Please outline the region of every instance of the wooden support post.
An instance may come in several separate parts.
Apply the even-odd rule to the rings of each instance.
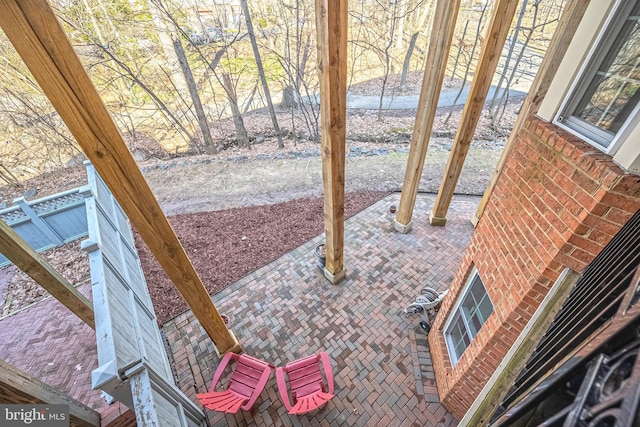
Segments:
[[[321,143],[322,155],[322,166],[324,189],[324,223],[326,242],[326,256],[325,277],[333,283],[340,281],[344,276],[344,207],[345,163],[346,113],[346,83],[348,4],[347,0],[316,0],[317,39],[318,51],[318,66],[320,77]]]
[[[396,230],[406,234],[411,229],[413,211],[422,174],[439,98],[444,77],[460,4],[460,0],[438,0],[435,10],[421,92],[410,147],[398,211],[394,225]]]
[[[100,426],[101,417],[98,412],[88,407],[62,392],[36,379],[24,372],[0,360],[0,402],[12,404],[58,404],[69,405],[70,426],[87,427],[96,427]]]
[[[240,351],[239,346],[226,327],[199,277],[125,144],[123,139],[46,0],[7,0],[2,2],[0,25],[33,75],[121,206],[165,271],[171,279],[221,353],[228,351]]]
[[[498,0],[493,13],[483,45],[480,59],[474,75],[470,90],[447,164],[430,219],[431,225],[445,225],[447,212],[475,130],[487,97],[496,68],[518,4],[517,0]]]
[[[567,0],[559,22],[529,91],[510,134],[508,141],[497,164],[491,179],[476,212],[472,217],[471,222],[476,226],[486,206],[513,146],[516,139],[527,117],[536,113],[549,88],[551,83],[573,37],[591,0]]]
[[[21,270],[33,279],[72,312],[93,329],[95,329],[93,306],[90,301],[86,298],[70,283],[63,277],[8,225],[0,219],[0,247],[2,254]]]
[[[459,426],[483,426],[488,425],[491,418],[522,370],[544,334],[561,308],[579,278],[579,274],[569,269],[565,269],[536,311],[518,338],[492,376],[461,421]]]

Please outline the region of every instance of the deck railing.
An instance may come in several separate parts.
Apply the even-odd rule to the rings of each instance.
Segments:
[[[23,197],[14,200],[15,205],[0,211],[0,218],[10,226],[35,250],[39,252],[65,244],[81,238],[87,236],[87,223],[85,203],[81,188],[75,188],[67,191],[35,200],[28,201]],[[0,267],[10,264],[9,260],[0,253]]]

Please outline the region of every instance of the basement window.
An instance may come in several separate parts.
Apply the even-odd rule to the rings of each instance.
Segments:
[[[487,293],[484,285],[476,269],[474,267],[458,301],[455,305],[444,328],[444,334],[452,364],[454,367],[462,355],[478,333],[488,318],[494,311],[493,305]]]
[[[611,16],[590,53],[589,57],[556,119],[558,124],[606,153],[613,155],[619,142],[625,139],[621,135],[630,122],[638,122],[638,106],[640,98],[640,25],[640,0],[630,1],[617,0],[615,12]]]

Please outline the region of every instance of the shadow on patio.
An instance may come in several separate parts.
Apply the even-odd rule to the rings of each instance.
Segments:
[[[431,227],[427,218],[434,201],[433,195],[418,195],[412,232],[403,235],[394,231],[388,206],[398,204],[400,194],[392,194],[348,220],[345,226],[345,263],[347,278],[338,285],[330,285],[316,266],[312,248],[322,240],[320,236],[242,279],[213,297],[217,308],[231,318],[230,328],[235,333],[245,352],[279,366],[297,358],[324,350],[330,354],[336,383],[336,397],[318,412],[302,417],[289,416],[279,398],[274,374],[258,401],[255,415],[240,412],[234,416],[208,412],[210,425],[297,425],[356,426],[375,425],[398,426],[453,426],[457,422],[439,403],[426,337],[418,323],[420,319],[417,315],[407,318],[402,311],[425,285],[442,291],[448,286],[473,232],[469,219],[480,201],[475,197],[457,197],[450,206],[447,227]],[[218,363],[213,345],[190,311],[165,324],[164,329],[179,387],[191,398],[208,388]]]

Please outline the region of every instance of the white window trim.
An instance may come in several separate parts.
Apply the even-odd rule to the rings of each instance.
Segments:
[[[593,58],[604,56],[603,50],[599,48],[604,39],[609,36],[608,32],[612,27],[616,20],[620,19],[619,12],[620,8],[630,4],[623,0],[617,0],[613,8],[613,12],[608,16],[601,30],[582,64],[576,77],[573,81],[569,90],[563,100],[553,120],[553,123],[568,132],[595,147],[601,151],[611,156],[615,155],[618,150],[630,132],[640,124],[640,104],[638,104],[631,114],[628,119],[616,134],[607,147],[605,147],[594,139],[589,137],[589,132],[580,132],[562,122],[571,116],[565,118],[565,111],[572,102],[576,101],[577,95],[576,90],[582,83],[587,73],[594,64],[592,62]]]
[[[477,268],[474,266],[471,271],[463,288],[459,295],[457,300],[449,314],[448,318],[444,325],[443,329],[442,329],[452,367],[456,365],[464,353],[464,351],[458,358],[456,355],[448,331],[455,317],[459,314],[460,306],[465,297],[469,291],[471,285],[476,277],[480,278],[480,280],[491,303],[493,308],[493,312],[495,312],[495,306],[493,303],[484,283],[479,275]],[[460,315],[463,321],[466,324],[465,316]],[[471,338],[472,343],[475,337]]]

